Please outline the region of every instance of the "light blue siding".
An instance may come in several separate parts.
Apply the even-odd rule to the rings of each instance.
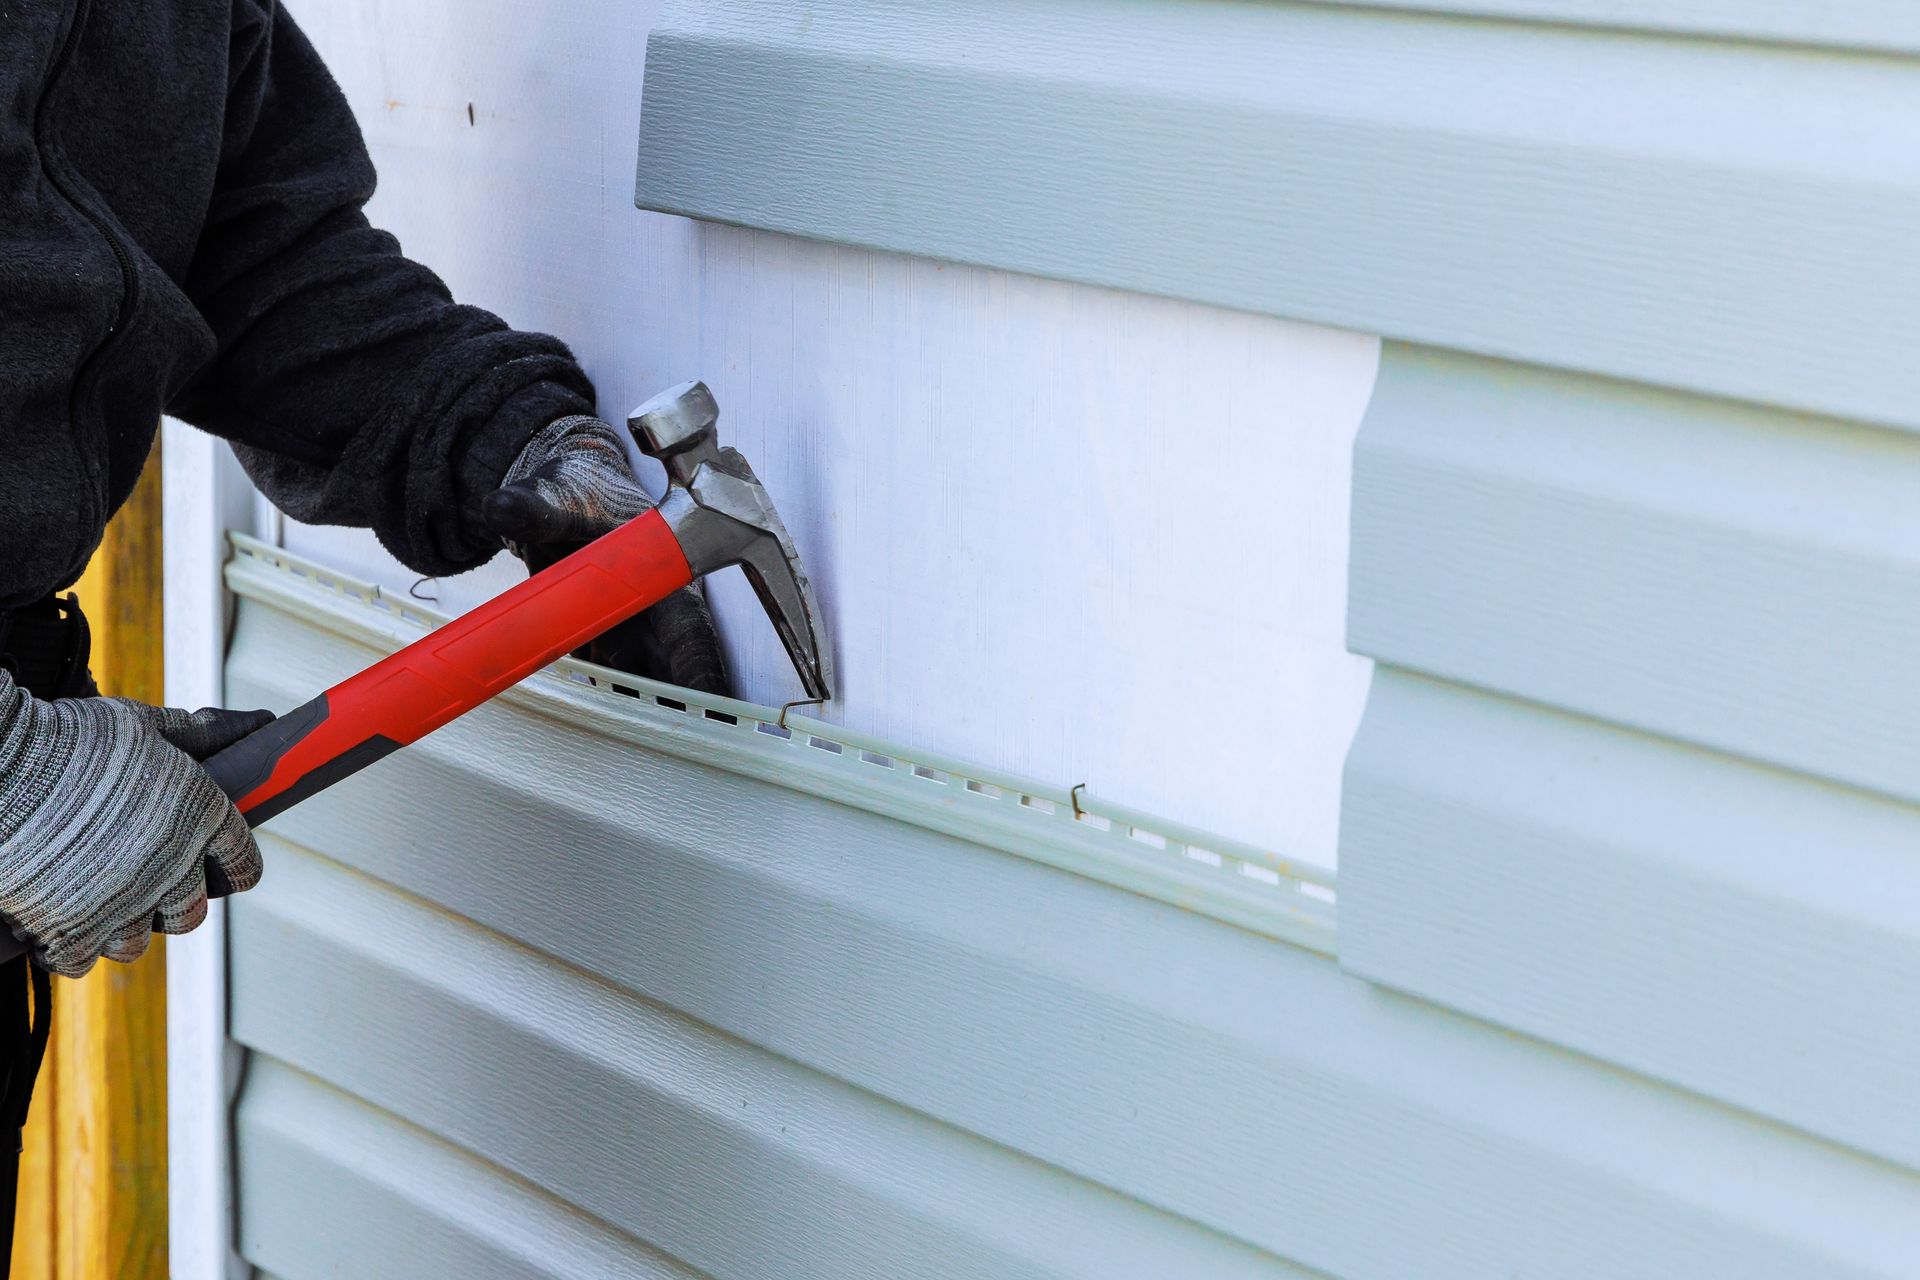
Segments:
[[[919,1275],[1025,1278],[1195,1275],[1249,1277],[1298,1275],[1267,1258],[700,1026],[673,1010],[638,998],[276,842],[272,850],[279,885],[234,914],[234,1034],[246,1046],[321,1077],[495,1162],[573,1206],[716,1276],[762,1278]],[[751,985],[752,969],[723,955],[713,983]],[[724,915],[707,920],[714,944],[734,936]],[[282,1172],[269,1160],[252,1168],[270,1186]]]
[[[1582,24],[1603,28],[1634,29],[1879,51],[1920,52],[1920,10],[1905,0],[1329,0],[1340,5],[1419,10],[1482,17]]]
[[[1920,1114],[1912,1089],[1920,1029],[1909,999],[1920,970],[1920,687],[1912,664],[1920,610],[1920,447],[1902,432],[1414,348],[1390,347],[1356,449],[1350,644],[1384,663],[1348,767],[1342,839],[1340,960],[1351,972],[1620,1063],[1914,1168],[1920,1166]]]
[[[1258,310],[1478,353],[1920,428],[1920,260],[1912,229],[1920,223],[1920,74],[1894,60],[1318,5],[1140,0],[861,0],[826,7],[791,0],[670,0],[650,40],[637,183],[641,205],[698,217]]]
[[[1593,1054],[1920,1169],[1920,1108],[1913,1105],[1920,1013],[1910,996],[1920,983],[1920,810],[1856,791],[1387,668],[1377,674],[1368,717],[1349,760],[1343,836],[1341,962],[1349,970]]]
[[[1349,643],[1359,652],[1411,668],[1912,800],[1920,799],[1920,534],[1920,439],[1901,433],[1416,349],[1389,349],[1356,449]]]
[[[592,1221],[537,1188],[398,1119],[262,1055],[249,1065],[245,1096],[236,1116],[236,1140],[244,1181],[240,1246],[250,1259],[273,1271],[262,1280],[392,1280],[396,1277],[459,1277],[463,1280],[579,1280],[583,1277],[622,1277],[631,1280],[702,1280],[697,1273]]]
[[[717,1277],[892,1275],[1334,1275],[1358,1277],[1886,1276],[1920,1253],[1920,1182],[1873,1160],[1417,1000],[1384,993],[1314,953],[1055,867],[688,758],[633,701],[596,692],[593,715],[578,711],[579,686],[545,677],[275,822],[268,882],[232,906],[234,1035],[255,1054],[392,1114],[598,1222]],[[381,611],[288,581],[285,593],[244,604],[230,672],[241,697],[277,706],[366,661]],[[281,1194],[298,1164],[242,1150],[243,1237],[267,1259],[279,1218],[248,1222],[246,1204]],[[279,1104],[248,1088],[242,1110],[267,1123]],[[542,867],[547,892],[524,892],[527,861]]]

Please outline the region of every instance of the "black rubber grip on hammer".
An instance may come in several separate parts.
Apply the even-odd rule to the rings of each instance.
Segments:
[[[284,755],[328,717],[329,707],[325,693],[276,719],[201,763],[227,797],[236,802],[266,782]],[[318,791],[397,749],[398,744],[385,739],[374,739],[311,772],[283,792],[243,813],[250,827],[256,826]],[[203,865],[209,899],[229,896],[234,888],[220,865],[209,859]],[[26,952],[26,945],[8,932],[0,935],[0,963]],[[157,912],[153,921],[154,931],[159,932],[161,921]]]

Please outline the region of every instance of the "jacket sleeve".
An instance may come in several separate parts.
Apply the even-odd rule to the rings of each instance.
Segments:
[[[420,573],[447,574],[485,562],[500,546],[479,527],[479,504],[493,491],[523,444],[555,417],[593,411],[592,387],[563,344],[548,336],[517,332],[486,311],[456,304],[435,274],[404,256],[395,238],[370,226],[361,209],[375,188],[375,172],[344,96],[310,44],[275,0],[235,0],[228,100],[217,183],[185,286],[217,338],[217,355],[170,406],[175,415],[230,440],[255,481],[280,508],[302,521],[371,527],[391,553]]]

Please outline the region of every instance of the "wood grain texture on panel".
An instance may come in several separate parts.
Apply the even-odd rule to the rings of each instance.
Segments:
[[[103,962],[81,981],[54,978],[54,1028],[25,1135],[21,1216],[16,1238],[14,1275],[25,1280],[160,1280],[167,1267],[165,958],[158,937],[147,956],[132,966]],[[158,702],[162,692],[160,468],[153,456],[132,496],[117,514],[78,589],[93,632],[93,672],[104,693]]]
[[[1920,1017],[1909,995],[1920,981],[1920,809],[1384,666],[1348,766],[1341,871],[1340,964],[1360,976],[1628,1067],[1917,1170],[1920,1166],[1920,1112],[1913,1104]]]
[[[1153,0],[1116,10],[1108,0],[868,0],[826,7],[785,0],[672,0],[649,39],[637,200],[649,209],[1208,302],[1453,348],[1920,429],[1920,261],[1909,229],[1920,220],[1920,158],[1907,123],[1920,116],[1920,76],[1900,60],[1303,4],[1206,4]]]
[[[698,765],[558,712],[494,703],[274,822],[268,882],[234,906],[236,1036],[498,1161],[610,1220],[656,1224],[672,1217],[642,1194],[646,1181],[619,1173],[678,1141],[724,1168],[763,1141],[801,1185],[845,1175],[837,1136],[924,1171],[923,1129],[864,1130],[837,1119],[776,1136],[786,1111],[729,1124],[682,1081],[721,1080],[731,1106],[755,1097],[765,1058],[728,1047],[716,1063],[684,1027],[709,1028],[812,1074],[777,1077],[809,1098],[837,1097],[836,1081],[1051,1170],[1308,1268],[1359,1277],[1888,1276],[1920,1250],[1920,1180],[1872,1158],[1361,981],[1321,958],[1105,885],[788,787]],[[318,625],[244,602],[228,674],[237,698],[283,707],[366,659],[368,651]],[[925,1240],[909,1196],[886,1211],[896,1240]],[[539,856],[545,892],[530,896],[510,867]],[[947,1181],[987,1196],[1006,1182],[986,1170]],[[400,934],[424,940],[417,957],[395,956],[373,940]],[[642,1098],[655,1118],[646,1132],[621,1131]],[[830,1259],[854,1245],[808,1237]],[[353,994],[354,1019],[331,1017]]]
[[[1905,0],[1831,0],[1813,5],[1802,0],[1331,0],[1339,5],[1400,9],[1528,21],[1583,24],[1612,29],[1634,29],[1711,37],[1726,37],[1839,48],[1908,53],[1920,51],[1920,11]]]
[[[457,1278],[461,1280],[580,1280],[587,1277],[619,1277],[623,1280],[701,1280],[700,1274],[587,1216],[504,1170],[264,1055],[249,1063],[246,1095],[235,1116],[236,1159],[243,1170],[273,1170],[278,1176],[250,1176],[240,1246],[247,1257],[267,1270],[262,1275]]]
[[[616,990],[295,848],[275,843],[277,896],[232,906],[236,1038],[509,1170],[553,1197],[711,1275],[736,1280],[902,1275],[1007,1280],[1184,1276],[1307,1280],[1298,1268],[881,1100]],[[242,1241],[255,1241],[249,1259],[271,1258],[275,1223],[247,1221],[253,1204],[296,1175],[284,1162],[241,1155]],[[368,931],[390,928],[409,939],[411,958],[389,962],[368,952]],[[347,1023],[327,1015],[324,1005],[351,992],[357,1013]],[[272,1112],[247,1083],[241,1108]]]
[[[1920,802],[1920,679],[1914,660],[1920,601],[1920,437],[1892,431],[1390,344],[1356,447],[1349,645],[1386,662]]]

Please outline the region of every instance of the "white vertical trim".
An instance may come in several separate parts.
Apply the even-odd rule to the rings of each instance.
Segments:
[[[251,1272],[233,1250],[230,1106],[238,1072],[238,1050],[227,1040],[226,944],[222,904],[215,903],[205,924],[191,935],[170,939],[167,948],[169,1223],[171,1280],[234,1280]],[[193,708],[222,703],[227,604],[221,578],[227,527],[253,527],[256,517],[253,492],[225,444],[170,420],[163,427],[164,615],[166,700]]]
[[[284,544],[285,517],[265,495],[257,492],[251,492],[252,513],[251,530],[255,536],[273,546],[278,547]],[[237,471],[237,464],[230,464]]]

